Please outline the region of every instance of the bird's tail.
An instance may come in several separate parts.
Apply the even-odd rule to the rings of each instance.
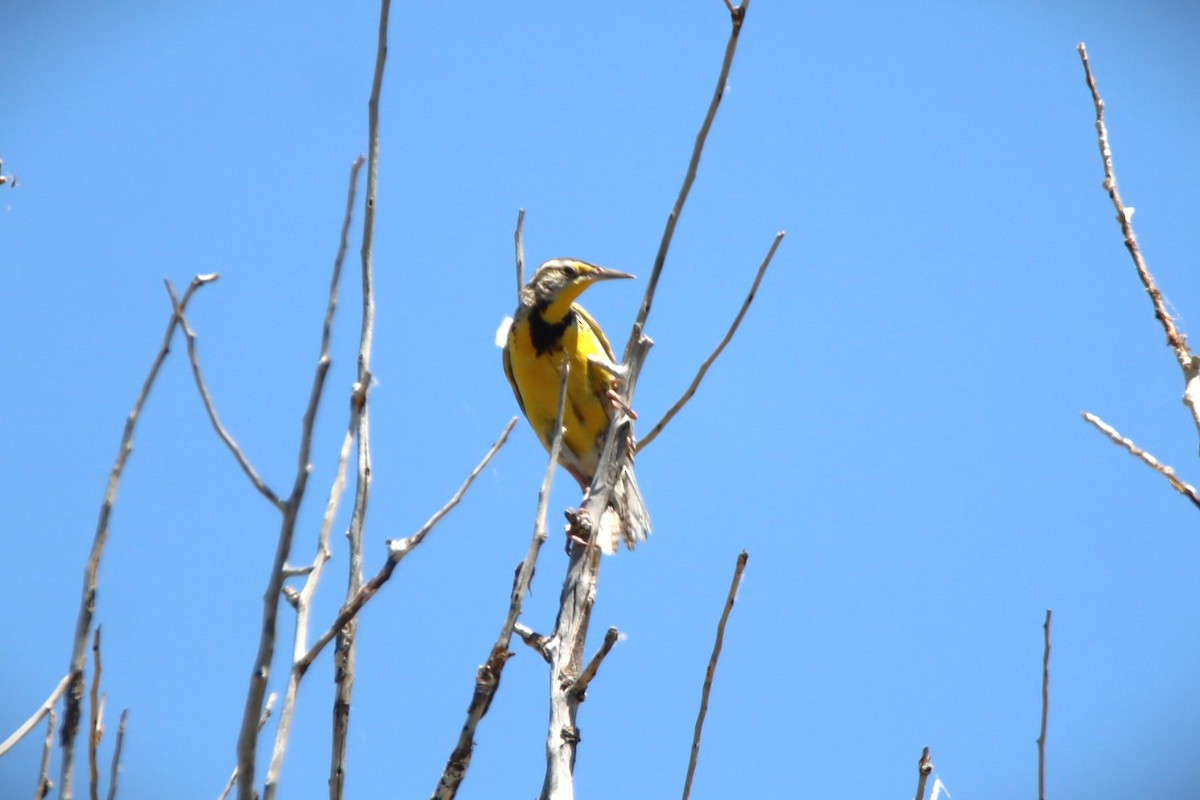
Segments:
[[[628,458],[622,468],[621,475],[609,496],[609,504],[602,516],[598,532],[598,544],[604,554],[613,555],[622,540],[630,551],[640,542],[646,540],[651,532],[651,521],[633,470],[632,458]]]

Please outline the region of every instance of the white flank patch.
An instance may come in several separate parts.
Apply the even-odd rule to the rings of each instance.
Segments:
[[[509,331],[513,322],[513,318],[509,316],[505,316],[495,334],[495,345],[500,348],[504,348],[507,341]]]

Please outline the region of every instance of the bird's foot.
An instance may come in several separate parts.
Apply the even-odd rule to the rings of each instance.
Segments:
[[[613,407],[622,410],[631,420],[638,420],[638,415],[625,401],[616,389],[609,389],[606,393],[606,397]]]
[[[565,552],[570,554],[574,545],[588,546],[594,532],[594,527],[590,515],[582,506],[577,509],[568,509],[564,514],[569,523],[565,527],[566,537]],[[586,504],[586,492],[584,501]]]

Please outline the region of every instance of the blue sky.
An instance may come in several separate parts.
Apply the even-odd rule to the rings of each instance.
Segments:
[[[1196,482],[1197,434],[1179,400],[1183,383],[1122,245],[1102,183],[1091,105],[1074,45],[1086,40],[1107,104],[1119,179],[1148,259],[1187,332],[1200,316],[1197,243],[1200,16],[1188,3],[791,3],[754,0],[726,97],[668,262],[647,331],[656,341],[635,402],[645,426],[661,417],[723,332],[777,229],[789,233],[746,324],[691,404],[637,463],[657,531],[648,545],[605,562],[593,626],[624,631],[581,710],[580,796],[661,797],[680,792],[706,660],[737,552],[751,552],[711,704],[694,796],[911,797],[922,745],[954,798],[1034,797],[1044,609],[1056,612],[1047,792],[1058,796],[1192,798],[1198,789],[1200,549],[1194,507],[1078,418],[1088,408]],[[66,671],[84,562],[119,435],[171,311],[161,281],[219,271],[190,312],[219,411],[267,481],[282,493],[290,483],[351,162],[364,148],[377,9],[368,4],[129,3],[101,7],[25,4],[6,10],[0,155],[20,187],[0,189],[1,333],[9,354],[0,404],[0,605],[7,641],[0,659],[0,730],[17,726]],[[492,336],[514,304],[511,231],[523,206],[529,262],[570,255],[646,276],[719,67],[728,25],[722,3],[449,4],[395,7],[384,99],[376,260],[378,301],[368,570],[382,563],[383,540],[409,534],[446,500],[516,411]],[[130,707],[122,797],[215,798],[230,771],[278,522],[209,429],[178,340],[142,420],[115,514],[99,597],[110,722]],[[468,496],[364,612],[351,742],[350,796],[428,796],[453,745],[481,662],[502,623],[513,569],[527,547],[545,455],[524,424]],[[547,675],[542,661],[520,646],[480,735],[462,798],[534,797],[542,780]],[[295,561],[309,559],[340,439],[357,344],[356,274],[348,274]],[[331,668],[326,658],[307,677],[281,789],[288,798],[325,797]],[[585,297],[589,310],[623,343],[645,284],[604,284]],[[525,622],[550,630],[565,560],[554,538],[543,554]],[[32,792],[40,744],[37,735],[0,762],[3,792]],[[336,613],[346,558],[340,545],[319,597],[318,620]],[[579,496],[560,472],[551,518]]]

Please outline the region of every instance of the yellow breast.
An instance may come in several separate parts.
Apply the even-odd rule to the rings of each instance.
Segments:
[[[549,449],[554,431],[559,390],[559,366],[565,356],[571,360],[564,420],[565,432],[561,462],[581,480],[590,481],[594,474],[610,419],[611,407],[605,396],[613,383],[613,375],[594,362],[611,363],[615,360],[604,334],[585,311],[573,305],[559,336],[553,342],[545,343],[546,323],[542,323],[542,331],[536,331],[539,321],[532,318],[532,312],[515,320],[510,328],[504,352],[505,369],[522,409],[544,446]]]

